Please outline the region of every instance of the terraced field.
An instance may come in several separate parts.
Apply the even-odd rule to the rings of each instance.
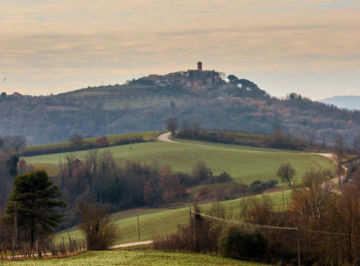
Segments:
[[[232,175],[239,182],[243,182],[249,184],[255,180],[264,180],[277,179],[276,173],[279,166],[283,163],[291,163],[297,172],[296,177],[299,181],[306,171],[312,168],[334,169],[333,163],[328,159],[318,155],[309,153],[271,149],[249,147],[245,146],[221,144],[207,142],[193,141],[182,141],[181,144],[173,143],[155,142],[116,146],[98,149],[100,152],[105,151],[109,151],[113,153],[114,157],[124,162],[127,160],[137,161],[146,164],[170,164],[175,171],[191,172],[195,164],[200,161],[205,162],[215,175],[225,171]],[[38,168],[44,169],[50,171],[50,174],[56,174],[57,168],[59,161],[65,158],[70,153],[60,153],[47,155],[24,157],[27,162],[33,164]],[[85,157],[88,151],[72,152],[73,156],[81,159]]]

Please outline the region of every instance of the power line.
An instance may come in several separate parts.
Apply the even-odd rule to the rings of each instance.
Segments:
[[[267,225],[243,222],[235,220],[220,218],[197,212],[193,212],[195,213],[208,218],[210,219],[232,223],[250,226],[255,226],[267,229],[289,230],[310,233],[316,233],[332,235],[343,236],[353,236],[360,237],[360,234],[354,234],[342,233],[325,231],[311,230],[306,230],[298,229],[298,227],[283,227]]]
[[[297,227],[280,227],[276,226],[264,225],[252,223],[242,222],[240,221],[227,219],[215,217],[194,211],[194,213],[208,218],[220,221],[232,223],[244,225],[249,226],[255,226],[267,229],[271,229],[286,230],[294,231],[298,230]]]

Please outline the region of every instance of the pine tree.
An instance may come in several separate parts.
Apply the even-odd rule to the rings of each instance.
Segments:
[[[33,247],[35,241],[54,232],[57,226],[61,223],[63,216],[58,210],[59,207],[64,208],[66,205],[64,201],[58,200],[60,193],[57,186],[51,181],[45,171],[33,171],[26,174],[18,176],[15,180],[14,185],[14,189],[11,195],[6,211],[9,218],[13,221],[16,215],[19,229],[29,234],[31,246]]]

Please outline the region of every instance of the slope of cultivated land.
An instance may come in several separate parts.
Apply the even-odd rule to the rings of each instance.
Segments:
[[[9,262],[8,265],[75,265],[79,266],[98,265],[138,265],[136,266],[145,265],[174,265],[172,266],[181,265],[242,265],[247,266],[264,265],[266,264],[261,264],[236,260],[224,258],[219,256],[213,256],[200,254],[172,252],[165,252],[148,250],[140,251],[130,251],[118,250],[116,251],[98,251],[88,252],[75,256],[61,259],[20,261],[16,262]]]
[[[149,240],[155,238],[160,238],[176,231],[179,224],[180,225],[184,225],[189,222],[190,212],[189,206],[175,209],[136,209],[124,211],[121,211],[112,215],[112,221],[116,224],[120,234],[120,238],[116,242],[119,244],[139,241],[137,226],[137,216],[139,215],[140,232],[141,240]],[[276,192],[267,194],[272,200],[279,210],[286,208],[289,202],[290,189],[283,192]],[[57,236],[57,241],[67,241],[69,235],[74,239],[79,239],[83,238],[82,233],[75,228],[59,233]],[[234,199],[236,200],[223,201],[222,204],[235,217],[237,217],[241,199]],[[211,207],[210,203],[201,205],[201,208],[205,211]]]
[[[111,135],[106,136],[108,140],[110,146],[117,145],[117,143],[139,138],[141,138],[146,141],[152,140],[156,140],[157,136],[161,133],[157,131],[153,131],[155,132],[138,132],[125,134]],[[53,153],[50,151],[55,151],[58,149],[62,149],[71,148],[71,142],[69,141],[64,141],[66,142],[62,142],[47,144],[28,146],[27,146],[23,152],[24,153],[38,152],[39,153],[44,152],[49,153]],[[91,137],[93,138],[88,138],[84,139],[84,142],[89,144],[93,144],[95,145],[98,137]]]
[[[261,148],[196,141],[187,141],[181,140],[182,144],[174,143],[155,142],[116,146],[98,149],[99,152],[104,151],[109,151],[113,153],[114,157],[120,159],[124,162],[127,160],[137,161],[146,164],[168,164],[172,166],[175,171],[191,172],[195,164],[200,161],[204,161],[211,170],[216,174],[226,171],[230,174],[239,182],[243,182],[249,184],[255,180],[262,180],[277,179],[276,173],[279,166],[283,163],[291,163],[296,170],[298,179],[302,177],[306,171],[312,168],[334,169],[333,163],[328,159],[318,155],[309,153],[271,149]],[[23,157],[27,162],[33,164],[38,168],[46,167],[51,170],[53,175],[60,159],[64,159],[69,153],[63,153],[61,154],[55,154],[27,157]],[[73,156],[79,158],[85,158],[88,151],[72,152]]]

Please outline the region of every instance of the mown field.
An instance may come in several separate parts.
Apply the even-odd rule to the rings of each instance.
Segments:
[[[176,231],[179,225],[184,225],[188,223],[190,216],[190,209],[188,206],[174,209],[133,209],[116,213],[111,216],[112,220],[116,225],[119,231],[120,238],[116,241],[119,244],[139,241],[137,226],[137,217],[139,214],[140,234],[140,241],[156,238],[161,238]],[[275,204],[279,210],[287,208],[289,202],[290,190],[276,192],[267,194]],[[227,209],[229,214],[234,217],[238,217],[238,212],[242,199],[234,199],[236,200],[223,201],[221,204]],[[66,242],[69,236],[74,239],[82,239],[83,237],[82,233],[74,227],[72,229],[62,232],[57,235],[57,241],[60,241],[64,240]],[[201,205],[202,210],[206,211],[211,207],[211,203]],[[262,197],[259,195],[255,197]]]
[[[195,141],[185,141],[181,140],[182,144],[159,142],[155,142],[116,146],[98,149],[99,152],[108,151],[112,152],[114,157],[124,162],[127,160],[137,161],[146,164],[168,164],[172,166],[173,170],[185,172],[189,173],[197,162],[202,161],[216,174],[226,171],[234,177],[236,181],[249,184],[255,180],[259,180],[264,181],[272,179],[278,179],[276,175],[277,170],[282,163],[291,163],[296,170],[296,177],[298,181],[309,169],[334,169],[333,163],[328,159],[318,155],[309,153],[242,146]],[[38,168],[45,169],[51,174],[56,174],[58,167],[59,160],[63,160],[70,153],[62,153],[58,154],[54,154],[26,157],[23,158],[29,163],[33,164]],[[88,151],[72,152],[73,157],[84,159]]]
[[[148,250],[140,251],[133,251],[118,250],[114,251],[107,251],[87,252],[76,256],[60,259],[38,260],[34,260],[14,262],[4,263],[4,265],[75,265],[79,266],[98,265],[135,265],[139,266],[144,265],[174,265],[172,266],[183,265],[241,265],[248,266],[263,265],[265,264],[261,264],[229,259],[218,256],[213,256],[200,254],[186,253],[165,252]]]

